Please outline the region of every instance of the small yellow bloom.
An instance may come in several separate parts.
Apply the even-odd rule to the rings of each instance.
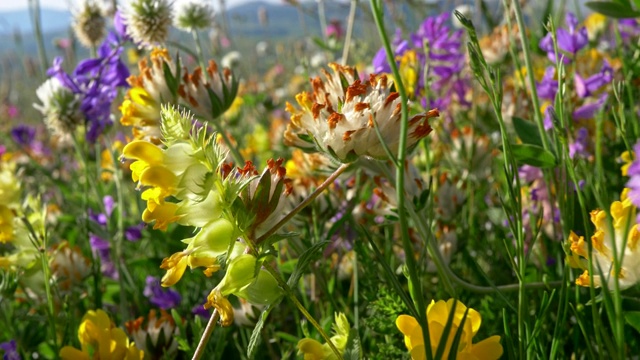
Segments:
[[[591,238],[592,247],[593,267],[598,275],[591,275],[587,269],[588,265],[588,246],[583,237],[570,232],[569,245],[572,253],[569,257],[569,263],[572,267],[584,269],[583,273],[576,281],[577,285],[587,287],[593,282],[593,286],[601,287],[603,282],[600,270],[606,278],[609,289],[614,289],[614,245],[618,252],[617,256],[620,262],[620,271],[617,275],[620,289],[627,289],[640,281],[640,248],[638,244],[640,237],[640,231],[635,221],[635,208],[627,197],[628,189],[624,189],[621,195],[621,200],[612,202],[609,212],[612,220],[611,226],[608,224],[606,211],[600,210],[593,210],[590,214],[591,221],[596,228]]]
[[[81,344],[81,350],[68,346],[63,347],[60,351],[59,356],[64,360],[86,359],[101,360],[113,359],[140,360],[144,358],[144,352],[136,348],[135,343],[130,342],[123,330],[113,326],[108,316],[104,311],[100,310],[95,311],[89,310],[83,318],[78,331],[78,337]]]
[[[621,159],[623,163],[623,165],[621,168],[622,176],[628,176],[628,170],[632,163],[635,157],[634,153],[629,151],[626,151],[621,154]]]
[[[475,310],[470,308],[463,325],[461,338],[457,349],[451,348],[455,335],[460,326],[467,306],[458,301],[456,305],[451,328],[446,340],[446,346],[442,358],[447,359],[451,350],[457,354],[456,359],[498,359],[503,353],[503,349],[500,343],[500,336],[492,336],[475,344],[472,343],[472,339],[476,334],[481,324],[480,314]],[[447,301],[441,300],[437,302],[432,301],[427,310],[427,318],[429,329],[429,335],[432,355],[434,355],[443,336],[444,329],[453,308],[454,298]],[[400,315],[396,320],[397,327],[404,335],[405,344],[411,355],[412,359],[419,360],[426,359],[426,355],[422,329],[414,317],[406,315]]]
[[[304,338],[299,341],[297,345],[299,355],[304,355],[304,360],[334,360],[338,358],[328,344],[322,344],[316,340],[308,338]],[[347,344],[350,330],[350,325],[346,317],[343,313],[336,313],[334,326],[333,325],[334,334],[331,338],[331,341],[342,355],[343,354]]]

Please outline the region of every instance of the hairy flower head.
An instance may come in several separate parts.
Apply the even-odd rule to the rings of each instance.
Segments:
[[[397,153],[400,133],[401,103],[399,94],[391,91],[392,82],[384,75],[372,75],[368,81],[360,81],[354,68],[331,63],[333,74],[324,70],[325,81],[318,77],[312,79],[313,93],[302,92],[295,97],[300,109],[288,103],[287,111],[291,113],[291,120],[285,133],[285,144],[302,148],[307,151],[320,151],[344,163],[352,162],[360,156],[368,156],[378,159],[387,159],[387,153],[376,131],[377,127],[383,142],[393,156]],[[439,115],[436,109],[409,118],[409,128],[407,146],[411,148],[432,131],[426,120]]]
[[[171,3],[167,0],[133,0],[126,6],[125,6],[122,13],[127,33],[132,39],[136,43],[141,47],[151,48],[162,43],[167,39],[172,21],[172,14]]]
[[[181,2],[177,7],[175,22],[175,26],[180,29],[185,31],[200,30],[205,29],[212,26],[213,20],[213,8],[202,0],[189,0]]]
[[[88,48],[97,47],[105,36],[105,29],[106,23],[99,6],[94,0],[85,0],[82,4],[80,9],[74,14],[73,27],[75,34],[81,44]]]
[[[44,117],[44,121],[47,126],[54,135],[64,136],[73,133],[83,120],[83,115],[80,106],[80,99],[70,90],[63,85],[58,78],[53,77],[44,82],[35,92],[42,104],[34,104],[34,107],[41,112]]]

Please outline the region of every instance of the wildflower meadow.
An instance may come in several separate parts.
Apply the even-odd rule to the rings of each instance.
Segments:
[[[34,30],[28,35],[0,35],[0,234],[0,354],[5,359],[385,359],[640,359],[640,87],[640,0],[558,1],[292,0],[244,3],[244,13],[233,12],[239,1],[169,0],[71,1],[70,20],[54,39],[44,27],[47,1],[29,0],[26,12]]]

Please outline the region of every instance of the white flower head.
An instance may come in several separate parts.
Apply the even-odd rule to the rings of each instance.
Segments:
[[[34,104],[34,107],[43,114],[45,123],[54,135],[65,136],[75,131],[76,127],[82,123],[83,117],[78,96],[74,94],[71,90],[67,88],[56,78],[50,78],[36,90],[36,95],[43,104]]]
[[[200,30],[208,28],[212,26],[214,13],[212,7],[207,3],[201,0],[186,0],[178,2],[177,6],[175,22],[175,26],[179,29],[189,32],[193,30]]]
[[[301,109],[297,109],[288,103],[287,111],[291,113],[291,120],[285,133],[285,144],[295,146],[308,151],[318,150],[344,163],[355,161],[360,156],[367,156],[377,159],[387,159],[387,153],[376,131],[376,125],[383,141],[392,155],[396,154],[399,142],[401,111],[401,100],[399,94],[391,91],[392,82],[384,75],[371,75],[368,81],[358,79],[355,69],[331,62],[332,74],[323,69],[326,81],[318,77],[311,80],[313,93],[304,92],[297,95],[296,99]],[[439,116],[438,109],[414,115],[409,120],[407,147],[411,148],[432,131],[427,121],[430,118]]]
[[[99,5],[94,0],[85,0],[78,11],[74,13],[73,25],[74,33],[82,45],[89,48],[98,46],[104,37],[106,23]]]
[[[167,0],[132,0],[124,8],[122,12],[127,28],[127,34],[141,47],[151,48],[162,43],[167,39],[172,21],[172,14],[171,3]]]

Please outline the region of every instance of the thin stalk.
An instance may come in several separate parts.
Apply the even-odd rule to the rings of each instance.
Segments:
[[[343,164],[337,169],[321,184],[306,198],[277,223],[268,230],[262,235],[256,239],[255,244],[259,244],[260,243],[272,235],[285,224],[289,221],[299,212],[311,203],[318,196],[330,185],[348,168],[350,164]]]
[[[542,142],[543,148],[546,150],[550,150],[550,145],[545,133],[542,115],[540,109],[540,105],[535,82],[534,71],[531,58],[529,42],[525,32],[526,29],[522,14],[521,6],[518,0],[512,0],[512,4],[516,18],[516,20],[522,45],[522,49],[527,70],[527,75],[529,82],[531,94],[531,98],[534,109],[534,116]]]
[[[343,51],[341,61],[342,66],[347,64],[347,62],[350,49],[352,36],[356,13],[358,0],[351,0],[350,12],[348,18],[347,29],[343,46]]]
[[[198,61],[199,64],[205,74],[206,74],[206,70],[203,52],[198,31],[196,29],[192,29],[191,32],[195,43]]]
[[[219,316],[217,309],[214,310],[201,337],[195,352],[191,360],[197,360],[201,358],[203,354],[209,339],[215,327],[216,322]]]
[[[113,177],[116,189],[117,205],[118,210],[117,229],[115,240],[114,249],[116,265],[116,270],[119,276],[118,276],[120,300],[121,321],[125,321],[127,318],[127,299],[124,285],[125,277],[124,275],[126,266],[124,260],[122,246],[125,234],[124,223],[124,218],[125,214],[124,207],[124,196],[123,196],[121,179],[122,175],[117,157],[112,155],[114,170],[114,177]]]
[[[34,31],[36,42],[40,61],[41,75],[43,79],[46,75],[47,67],[49,63],[46,54],[43,37],[41,25],[41,20],[40,5],[39,0],[29,0],[29,7],[31,14],[31,20]]]
[[[323,339],[328,345],[332,350],[334,354],[338,360],[343,360],[342,355],[333,342],[321,326],[315,319],[307,310],[303,304],[298,300],[293,291],[289,286],[282,278],[278,272],[269,264],[265,263],[264,266],[266,270],[270,272],[284,291],[286,295],[294,304],[298,309],[319,333]]]
[[[321,35],[323,40],[326,41],[326,30],[327,28],[326,13],[324,5],[324,0],[317,0],[318,13],[321,30],[322,35]]]
[[[409,237],[407,213],[405,207],[405,193],[404,189],[405,177],[404,166],[407,153],[408,118],[407,95],[399,73],[392,48],[384,26],[381,3],[376,0],[370,0],[371,7],[375,22],[387,56],[395,81],[395,85],[401,99],[401,123],[399,138],[397,164],[401,166],[396,166],[396,191],[398,203],[397,205],[403,248],[406,255],[406,264],[409,274],[413,299],[416,304],[418,316],[418,322],[423,330],[423,339],[426,351],[427,359],[431,360],[433,356],[431,349],[431,345],[427,320],[425,300],[422,294],[422,290],[413,249],[413,245]]]

